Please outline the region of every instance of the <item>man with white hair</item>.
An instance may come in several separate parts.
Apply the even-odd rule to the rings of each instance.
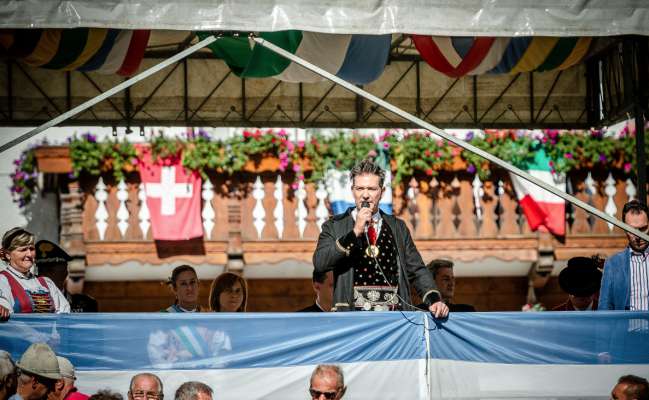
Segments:
[[[17,382],[16,377],[16,367],[9,353],[3,350],[0,350],[0,400],[6,400],[15,394]]]
[[[195,381],[190,381],[182,384],[176,391],[175,396],[175,400],[212,400],[212,396],[213,392],[211,388],[207,385],[201,382]]]
[[[55,385],[54,396],[57,400],[87,400],[89,396],[78,391],[74,384],[76,379],[75,370],[73,365],[66,357],[57,356],[57,359],[61,375],[61,379],[58,380]],[[48,398],[48,400],[53,400],[55,399]]]
[[[322,364],[317,366],[311,375],[309,391],[312,400],[341,400],[346,391],[346,387],[344,384],[344,378],[341,367],[333,365]]]

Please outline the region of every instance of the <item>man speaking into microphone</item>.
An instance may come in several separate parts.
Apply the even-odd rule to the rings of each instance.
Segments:
[[[351,310],[382,311],[402,309],[407,310],[414,310],[410,295],[411,282],[422,299],[429,307],[430,312],[437,318],[443,318],[448,315],[449,309],[442,301],[431,274],[426,268],[407,227],[402,220],[379,210],[379,203],[384,191],[385,171],[367,158],[355,165],[350,172],[352,194],[355,202],[355,207],[350,207],[345,213],[333,216],[323,224],[313,259],[316,271],[321,272],[334,271],[334,284],[333,305],[343,305]]]

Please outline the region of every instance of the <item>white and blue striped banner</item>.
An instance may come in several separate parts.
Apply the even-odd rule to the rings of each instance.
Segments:
[[[215,389],[215,399],[307,399],[309,375],[317,364],[334,363],[342,366],[348,388],[346,399],[394,399],[597,398],[606,399],[619,376],[627,374],[649,377],[649,313],[627,312],[455,313],[446,321],[435,321],[425,312],[320,313],[319,314],[273,313],[228,314],[224,313],[178,314],[150,313],[123,314],[13,315],[10,321],[0,325],[0,348],[9,351],[16,360],[32,342],[48,342],[58,354],[69,358],[77,369],[77,385],[80,391],[91,394],[105,387],[126,394],[130,378],[137,372],[152,372],[163,378],[166,398],[172,398],[177,386],[188,380],[203,381]]]

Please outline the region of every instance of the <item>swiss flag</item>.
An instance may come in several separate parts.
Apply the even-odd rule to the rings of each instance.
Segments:
[[[160,162],[153,163],[150,148],[147,146],[137,145],[141,181],[146,195],[146,203],[149,208],[153,240],[185,240],[203,236],[201,216],[201,179],[199,173],[186,171],[182,166],[180,154]]]

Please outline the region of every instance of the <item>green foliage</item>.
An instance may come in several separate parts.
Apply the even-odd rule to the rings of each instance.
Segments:
[[[491,166],[481,157],[438,139],[427,132],[410,132],[401,137],[389,131],[377,138],[356,133],[342,133],[326,137],[316,133],[306,142],[292,142],[284,131],[245,130],[242,135],[225,140],[214,140],[202,131],[186,140],[170,139],[160,135],[150,142],[152,159],[166,163],[175,157],[182,157],[182,164],[186,169],[200,172],[205,179],[209,170],[232,174],[242,170],[248,161],[269,157],[279,158],[279,171],[294,170],[296,180],[319,181],[329,169],[349,170],[356,162],[369,157],[381,162],[387,154],[392,162],[393,184],[398,185],[412,175],[421,174],[433,176],[443,169],[451,169],[458,156],[466,161],[470,173],[476,172],[483,180],[489,177]],[[465,139],[475,146],[519,167],[532,160],[536,151],[542,148],[550,157],[550,167],[557,172],[568,172],[575,169],[592,168],[598,166],[623,169],[628,174],[635,166],[635,140],[633,132],[623,131],[620,139],[603,136],[600,131],[561,131],[555,130],[535,131],[531,134],[513,130],[486,130],[484,136],[475,137],[471,131]],[[107,140],[99,143],[93,134],[87,133],[70,139],[70,153],[74,175],[86,173],[94,176],[110,171],[116,180],[122,179],[125,173],[136,169],[137,157],[135,146],[125,141]],[[31,148],[14,161],[16,171],[11,174],[13,182],[11,189],[15,201],[22,207],[31,201],[37,188],[37,172],[34,152]],[[312,173],[305,175],[301,168],[306,158],[310,164]],[[649,140],[645,151],[649,154]]]
[[[373,138],[355,133],[348,135],[342,133],[326,138],[321,135],[316,134],[312,138],[305,146],[304,155],[310,160],[313,171],[310,178],[311,181],[316,181],[322,179],[327,170],[331,169],[346,170],[350,169],[358,162],[366,158],[377,156],[376,148],[376,144]]]
[[[418,173],[423,173],[429,176],[437,175],[439,170],[450,167],[453,161],[453,154],[455,149],[451,146],[445,145],[443,141],[433,139],[428,132],[417,132],[410,134],[406,134],[402,139],[387,132],[382,137],[388,145],[383,147],[390,149],[392,159],[394,160],[396,166],[393,178],[394,185],[399,185],[405,177],[409,177]]]
[[[102,142],[98,142],[95,136],[89,133],[85,133],[80,138],[75,136],[70,139],[70,154],[74,175],[78,176],[83,172],[96,176],[103,172],[111,171],[115,179],[119,180],[124,178],[124,173],[134,170],[134,165],[137,159],[137,154],[134,145],[126,141],[108,140]]]

